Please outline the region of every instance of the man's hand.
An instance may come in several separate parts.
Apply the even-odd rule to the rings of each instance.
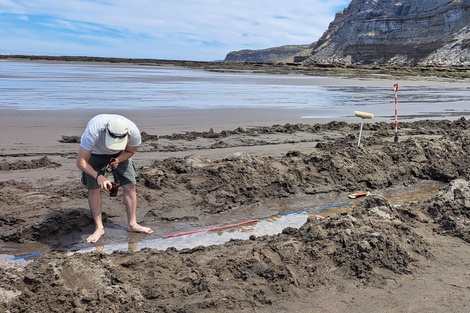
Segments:
[[[110,163],[109,163],[113,169],[116,169],[118,167],[119,161],[117,158],[112,158]]]
[[[115,169],[118,167],[119,163],[124,162],[128,160],[134,155],[137,150],[137,147],[126,146],[125,150],[122,151],[116,158],[112,158],[109,163],[112,168]]]
[[[100,187],[101,190],[106,191],[110,190],[112,187],[112,183],[103,175],[99,175],[97,178],[97,182]]]

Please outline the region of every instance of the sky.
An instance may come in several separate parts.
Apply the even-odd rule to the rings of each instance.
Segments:
[[[174,60],[209,61],[223,60],[228,52],[248,49],[255,50],[288,45],[309,44],[317,41],[327,29],[335,14],[345,9],[351,0],[151,0],[0,0],[0,54],[95,56],[100,57],[143,58]]]

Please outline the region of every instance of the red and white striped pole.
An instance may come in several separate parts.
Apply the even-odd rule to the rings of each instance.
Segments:
[[[397,143],[398,141],[398,84],[394,84],[395,99],[394,104],[395,102],[395,121],[394,125],[395,129],[395,133],[394,142]]]

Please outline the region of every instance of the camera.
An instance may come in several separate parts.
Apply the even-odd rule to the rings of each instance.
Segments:
[[[112,186],[110,190],[109,189],[109,193],[110,197],[116,197],[118,192],[118,187],[121,185],[118,183],[112,182]]]

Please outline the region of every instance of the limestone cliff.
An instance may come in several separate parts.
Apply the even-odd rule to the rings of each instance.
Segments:
[[[470,0],[352,0],[348,7],[337,14],[321,38],[309,46],[289,46],[289,50],[282,47],[260,50],[245,50],[229,53],[224,61],[231,62],[283,62],[302,61],[308,64],[343,65],[380,64],[398,66],[431,66],[470,67]]]
[[[381,64],[435,66],[470,66],[470,0],[352,0],[349,6],[341,12],[336,14],[335,18],[321,38],[313,46],[312,54],[307,62],[321,64]]]

